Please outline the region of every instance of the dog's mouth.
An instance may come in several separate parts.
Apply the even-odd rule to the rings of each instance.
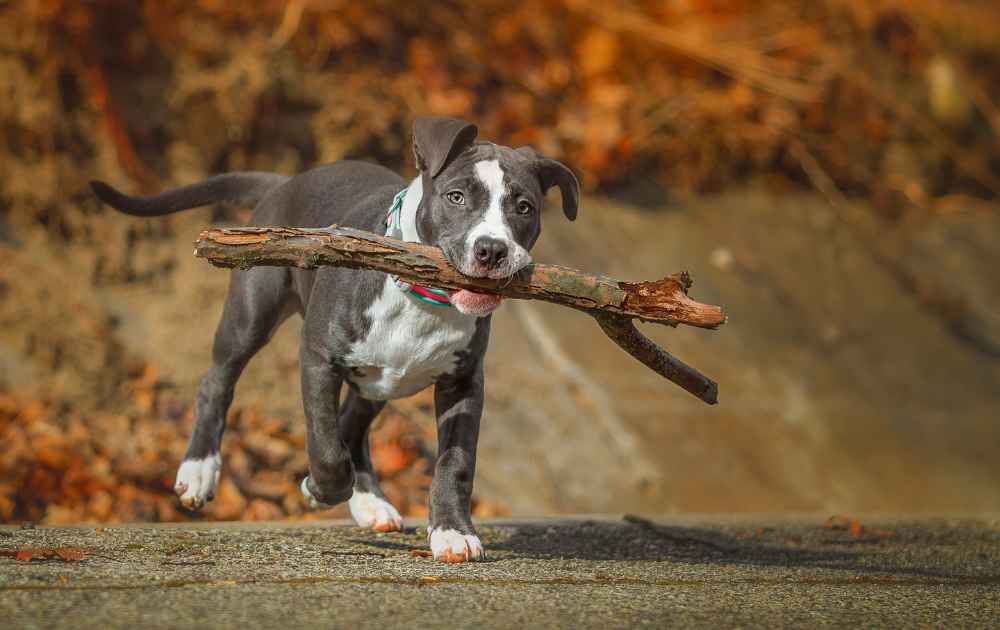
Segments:
[[[464,314],[482,317],[491,313],[499,307],[503,299],[499,294],[480,292],[463,289],[449,289],[448,292],[450,301],[457,310]],[[492,278],[488,270],[475,268],[471,269],[460,269],[463,274],[475,278]]]
[[[525,267],[531,262],[531,257],[525,252],[520,260],[516,261],[513,265],[509,264],[505,267],[495,268],[490,268],[478,265],[470,261],[471,256],[463,255],[452,258],[445,249],[445,256],[462,274],[472,278],[490,279],[500,281],[504,284],[509,282]],[[499,307],[503,300],[502,296],[492,293],[479,292],[462,289],[447,289],[449,299],[458,311],[464,314],[482,317],[491,313]]]
[[[481,317],[489,314],[496,310],[500,305],[503,299],[500,295],[489,293],[482,293],[461,289],[448,289],[449,298],[453,306],[460,312],[467,315],[473,315]]]

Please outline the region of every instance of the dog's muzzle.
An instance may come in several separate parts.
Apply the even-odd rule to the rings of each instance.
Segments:
[[[455,266],[465,275],[478,278],[508,279],[532,261],[529,253],[516,243],[510,244],[505,240],[489,236],[479,236],[473,243],[470,249],[463,258],[462,264]],[[502,297],[496,294],[480,293],[464,290],[449,291],[450,301],[461,313],[480,316],[492,313],[502,303]]]

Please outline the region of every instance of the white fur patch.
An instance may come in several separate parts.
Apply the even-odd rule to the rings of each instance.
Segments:
[[[476,317],[464,314],[459,311],[425,303],[408,297],[387,276],[379,296],[366,310],[366,315],[372,323],[372,328],[364,339],[352,345],[343,363],[351,369],[348,377],[357,387],[362,396],[371,400],[390,400],[409,396],[428,386],[440,376],[452,372],[457,362],[456,352],[467,348],[475,331]]]
[[[397,531],[402,531],[402,517],[393,505],[384,499],[369,492],[359,492],[355,490],[348,504],[352,516],[359,526],[382,532]]]
[[[466,535],[452,529],[446,529],[437,528],[430,531],[430,545],[434,559],[449,562],[460,562],[482,560],[486,557],[485,551],[478,537],[474,535]]]
[[[503,182],[504,171],[497,160],[484,160],[474,164],[474,170],[477,176],[489,193],[489,204],[482,221],[471,230],[466,238],[466,256],[464,273],[468,275],[477,275],[469,271],[475,268],[474,243],[479,237],[488,237],[498,239],[507,245],[508,253],[504,263],[498,267],[489,271],[487,275],[492,278],[506,278],[531,262],[531,257],[525,248],[516,242],[503,214],[502,202],[508,192]]]
[[[221,469],[221,456],[216,453],[206,458],[195,460],[186,460],[182,462],[177,472],[174,490],[179,497],[182,505],[192,510],[198,510],[214,497],[219,481]]]
[[[502,202],[507,193],[503,180],[504,171],[500,166],[498,160],[485,160],[475,163],[474,168],[477,177],[488,191],[489,195],[489,205],[482,222],[478,227],[482,229],[483,233],[499,238],[510,237],[510,230],[503,218],[502,209]]]

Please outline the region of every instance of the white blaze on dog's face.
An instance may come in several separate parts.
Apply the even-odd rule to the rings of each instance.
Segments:
[[[512,190],[505,180],[505,173],[498,159],[477,161],[473,167],[475,175],[486,192],[486,207],[479,220],[468,233],[465,240],[466,253],[459,269],[466,275],[499,279],[510,277],[531,262],[531,257],[526,248],[514,238],[504,207],[514,205],[515,212],[522,217],[527,214],[537,215],[535,205],[538,201],[528,201],[529,195],[521,192],[520,199],[511,200]],[[526,247],[531,247],[537,237],[533,228],[529,233],[533,235]],[[536,219],[530,227],[537,225]]]

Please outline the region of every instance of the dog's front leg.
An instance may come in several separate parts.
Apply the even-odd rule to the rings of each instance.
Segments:
[[[460,562],[485,559],[485,553],[471,520],[471,500],[475,470],[476,450],[484,397],[484,381],[481,357],[466,373],[438,381],[435,391],[439,450],[430,495],[430,520],[428,530],[431,549],[435,559],[447,562]]]
[[[314,507],[321,505],[333,505],[349,500],[353,492],[354,474],[349,451],[338,435],[337,424],[340,393],[343,379],[329,353],[310,348],[309,343],[304,340],[300,354],[301,382],[304,408],[306,419],[306,438],[309,461],[309,475],[302,480],[301,491]]]

